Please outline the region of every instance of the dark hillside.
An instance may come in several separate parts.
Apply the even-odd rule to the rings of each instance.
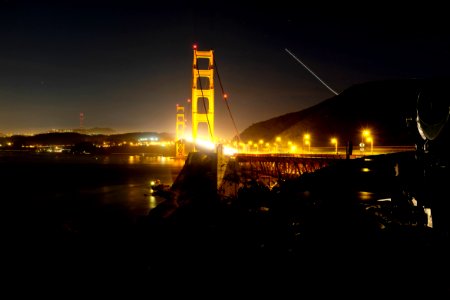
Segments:
[[[254,124],[243,131],[241,137],[242,141],[263,139],[267,141],[274,141],[278,135],[284,140],[301,141],[304,133],[310,133],[313,144],[317,146],[329,146],[331,136],[343,141],[351,140],[354,144],[360,141],[362,130],[366,128],[370,130],[377,145],[414,145],[415,130],[407,127],[407,117],[414,118],[417,100],[421,87],[428,81],[416,79],[410,80],[391,80],[370,82],[353,86],[339,94],[305,110],[291,113]]]

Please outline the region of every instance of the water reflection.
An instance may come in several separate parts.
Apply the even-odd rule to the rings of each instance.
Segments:
[[[154,208],[158,205],[160,201],[157,201],[156,197],[152,195],[150,195],[149,198],[149,209],[153,209]]]
[[[125,215],[127,215],[132,218],[139,216],[144,216],[148,214],[150,210],[154,208],[165,199],[164,198],[152,195],[150,189],[147,184],[127,184],[123,185],[108,185],[95,188],[81,190],[79,194],[79,199],[89,199],[96,202],[101,206],[105,207],[110,206],[114,206],[121,209]]]
[[[141,155],[129,155],[127,159],[127,164],[157,164],[161,165],[161,164],[165,165],[167,164],[180,166],[184,165],[185,159],[161,156],[151,156],[143,154]],[[123,158],[119,155],[112,155],[104,158],[104,163],[109,163],[120,162]]]
[[[184,165],[184,160],[165,157],[122,154],[100,156],[82,155],[66,155],[59,153],[42,154],[28,153],[0,153],[0,167],[2,171],[0,178],[3,187],[2,198],[9,199],[15,206],[14,212],[18,217],[31,210],[35,216],[48,215],[54,219],[55,224],[64,224],[69,221],[76,225],[87,224],[84,228],[90,228],[96,225],[106,227],[105,223],[114,220],[122,220],[126,223],[133,222],[138,218],[145,215],[165,199],[151,195],[150,181],[158,179],[164,184],[171,185]],[[23,192],[25,185],[30,192]],[[42,216],[39,221],[47,219]]]
[[[372,192],[360,191],[358,192],[357,193],[357,198],[362,201],[369,201],[374,200],[376,199],[375,195],[376,197],[375,193]]]

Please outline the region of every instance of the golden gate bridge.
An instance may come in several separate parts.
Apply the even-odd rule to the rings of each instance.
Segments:
[[[213,50],[200,51],[194,46],[192,73],[192,135],[191,140],[195,149],[185,157],[185,142],[188,138],[185,131],[184,107],[177,105],[177,152],[177,156],[186,158],[184,168],[171,187],[175,191],[187,190],[191,193],[178,193],[181,198],[174,198],[177,203],[174,207],[179,207],[180,203],[187,202],[198,196],[199,190],[217,188],[219,197],[237,199],[239,189],[249,184],[264,185],[270,189],[285,180],[298,178],[306,173],[311,173],[330,165],[338,160],[344,160],[345,167],[352,168],[353,180],[360,177],[370,181],[372,177],[363,175],[375,173],[393,161],[383,160],[383,156],[374,157],[374,155],[408,151],[421,156],[418,160],[421,165],[412,167],[425,171],[422,179],[425,183],[421,189],[443,195],[446,187],[442,183],[442,177],[446,177],[446,160],[439,156],[441,152],[432,153],[427,147],[440,132],[424,121],[424,130],[431,136],[426,136],[422,151],[417,145],[402,147],[374,147],[374,139],[369,129],[362,130],[360,143],[355,150],[347,145],[344,150],[339,146],[337,138],[331,138],[329,147],[312,146],[312,138],[309,133],[305,134],[299,146],[291,141],[283,141],[281,137],[275,137],[272,141],[241,141],[233,119],[236,132],[235,140],[227,144],[218,143],[214,133],[214,69],[218,69],[215,63]],[[448,205],[432,195],[424,197],[423,209],[435,206],[431,209],[436,212],[439,226],[444,232],[448,234],[448,224],[446,220]],[[366,186],[355,189],[357,199],[363,201],[370,199],[371,195],[376,193],[380,187],[367,191]],[[435,116],[427,110],[433,107],[424,105],[424,109],[417,108],[417,123],[421,125],[419,115],[420,110],[425,117]],[[448,120],[449,107],[444,105],[442,110],[445,115],[444,121],[438,119],[439,130],[441,130]],[[203,139],[198,135],[199,124],[206,123],[208,134],[207,139]],[[345,174],[340,173],[332,178],[339,179],[339,183],[352,184]],[[227,96],[219,79],[223,98],[232,119],[232,114],[227,102]],[[199,60],[207,60],[203,64],[204,68],[200,68]],[[384,185],[381,181],[374,180],[374,185]],[[425,99],[426,104],[430,104],[434,99]],[[197,151],[202,146],[210,151]],[[357,158],[361,160],[353,160],[358,164],[346,163]],[[448,149],[448,144],[443,144],[443,149]],[[429,221],[432,214],[426,213]],[[367,150],[365,143],[370,145]]]
[[[177,104],[176,119],[176,157],[181,158],[186,158],[186,142],[192,142],[194,152],[201,148],[218,154],[218,186],[220,184],[231,159],[237,166],[235,170],[239,169],[239,176],[247,178],[258,177],[278,179],[299,176],[307,172],[313,172],[318,169],[327,166],[332,160],[357,158],[363,156],[410,150],[415,147],[374,147],[374,139],[367,128],[361,132],[361,143],[358,149],[354,151],[346,146],[340,146],[337,137],[330,138],[330,146],[326,147],[313,146],[313,141],[310,133],[305,134],[299,144],[276,136],[272,141],[265,141],[261,139],[254,141],[250,140],[246,141],[241,140],[228,102],[228,98],[221,81],[213,50],[198,50],[196,45],[193,45],[191,112],[192,132],[189,136],[186,131],[186,120],[184,106]],[[215,89],[215,75],[217,76],[223,99],[226,105],[235,130],[235,138],[228,143],[217,143],[218,139],[215,135],[214,125],[215,107],[214,101]],[[200,125],[205,125],[207,129],[206,137],[198,135]],[[365,147],[364,142],[367,142],[370,147]]]

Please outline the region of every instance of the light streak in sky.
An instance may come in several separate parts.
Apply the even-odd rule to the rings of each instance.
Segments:
[[[330,87],[321,79],[310,69],[299,59],[292,53],[286,48],[285,49],[286,53],[287,52],[296,60],[304,67],[314,76],[326,87],[333,93],[336,95],[338,95],[339,94]]]

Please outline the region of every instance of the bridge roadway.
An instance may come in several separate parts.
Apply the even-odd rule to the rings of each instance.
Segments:
[[[224,196],[236,196],[239,188],[242,184],[244,185],[251,180],[257,179],[270,188],[271,188],[281,179],[286,179],[295,178],[305,173],[312,172],[329,165],[330,162],[342,159],[346,159],[346,155],[326,154],[241,154],[230,157],[222,162],[219,157],[218,166],[217,187],[220,194]],[[357,158],[353,156],[349,158]]]
[[[305,173],[312,172],[328,165],[332,161],[339,159],[345,159],[346,155],[316,154],[239,154],[235,156],[235,160],[239,166],[240,174],[241,178],[266,178],[270,177],[279,179],[282,178],[286,179],[289,178],[297,177]]]
[[[239,153],[223,161],[218,163],[218,188],[225,194],[235,194],[239,185],[244,183],[252,179],[257,179],[263,182],[267,186],[272,187],[279,179],[290,179],[298,177],[303,174],[313,172],[319,169],[327,166],[333,161],[346,159],[346,154],[332,154],[329,152],[316,150],[310,154],[303,154],[281,153],[276,154],[270,153]],[[415,147],[408,146],[404,147],[378,147],[373,151],[373,155],[387,154],[396,152],[413,151]],[[348,159],[354,159],[372,155],[372,152],[366,151],[354,150]]]

